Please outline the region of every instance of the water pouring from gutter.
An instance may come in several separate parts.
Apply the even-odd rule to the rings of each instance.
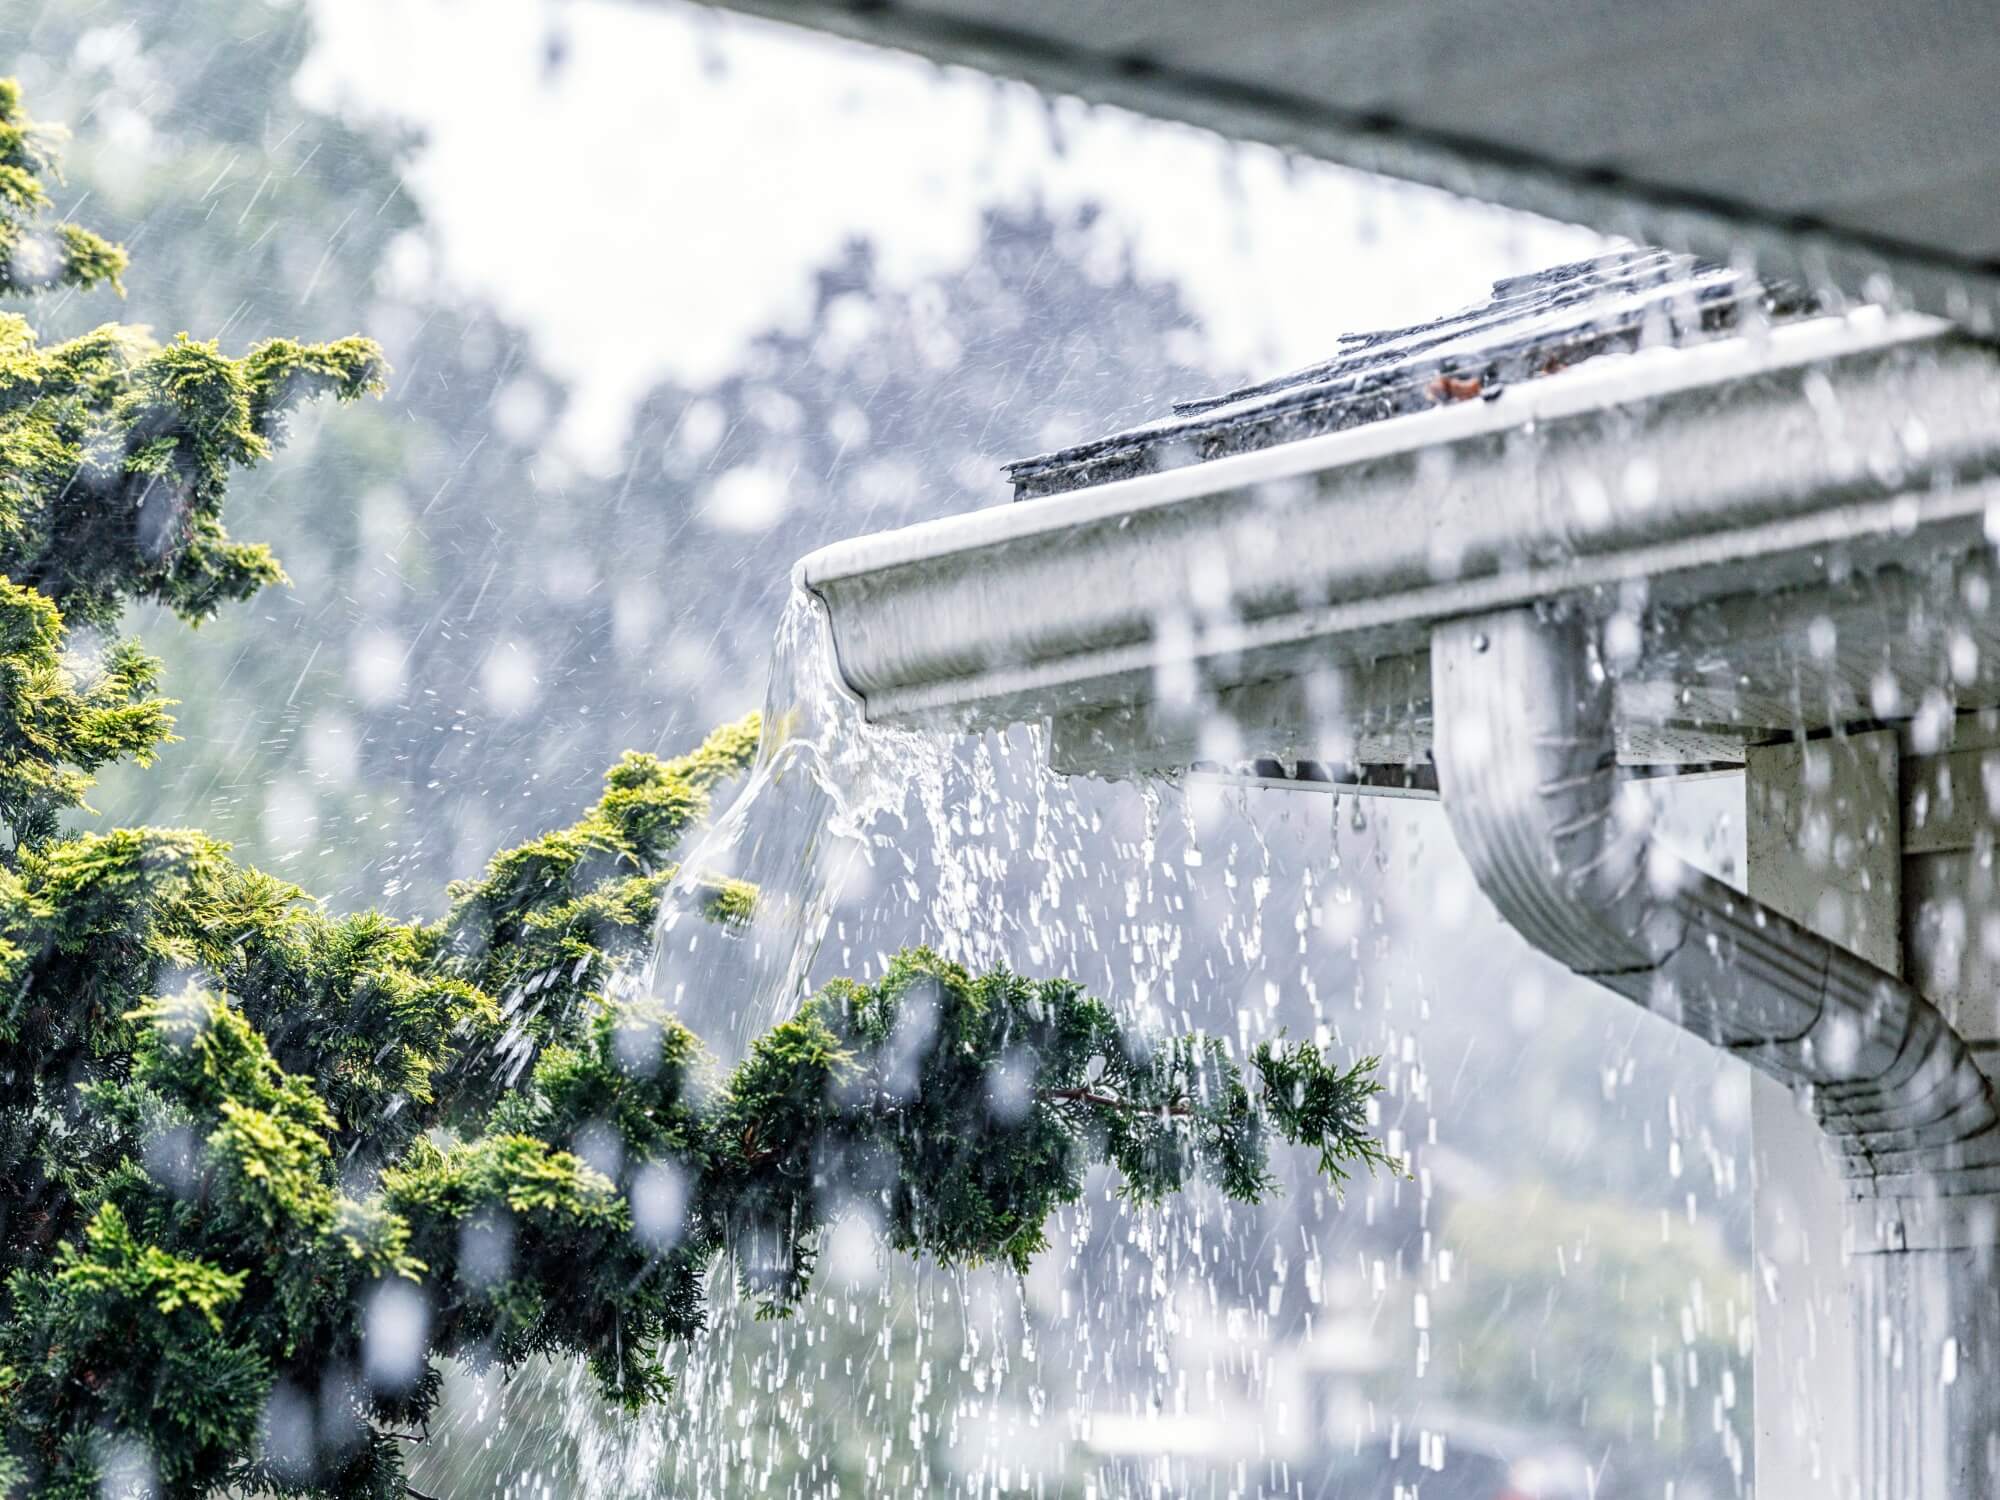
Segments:
[[[897,840],[883,829],[884,819],[905,830],[913,817],[938,806],[949,741],[935,733],[871,724],[837,670],[824,604],[796,581],[775,636],[756,759],[747,783],[684,858],[662,901],[652,964],[623,981],[662,997],[733,1061],[754,1038],[793,1013],[808,992],[812,968],[838,903],[858,869],[895,860]],[[713,1007],[717,996],[732,997],[726,1015]]]

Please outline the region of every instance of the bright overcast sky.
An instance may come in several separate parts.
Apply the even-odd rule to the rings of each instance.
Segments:
[[[619,435],[630,401],[662,374],[703,382],[729,369],[749,336],[804,309],[811,271],[857,233],[873,240],[889,274],[908,278],[964,264],[973,251],[982,206],[1040,197],[1056,209],[1095,200],[1130,238],[1141,273],[1174,278],[1201,320],[1217,361],[1232,367],[1273,371],[1324,357],[1339,332],[1422,318],[1482,297],[1492,277],[1588,253],[1599,242],[1581,231],[1255,148],[1232,148],[1204,133],[1066,101],[1051,108],[1031,89],[679,3],[522,0],[316,0],[321,41],[298,84],[311,103],[415,124],[426,138],[407,176],[439,238],[444,274],[532,332],[543,364],[578,387],[577,441],[595,446]],[[552,27],[567,43],[561,68],[545,66]]]

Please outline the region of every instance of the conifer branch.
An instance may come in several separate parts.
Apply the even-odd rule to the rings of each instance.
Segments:
[[[1164,1105],[1144,1103],[1097,1092],[1087,1088],[1047,1090],[1037,1097],[1052,1103],[1079,1103],[1097,1107],[1114,1109],[1131,1113],[1162,1113],[1183,1118],[1193,1112],[1183,1101]]]

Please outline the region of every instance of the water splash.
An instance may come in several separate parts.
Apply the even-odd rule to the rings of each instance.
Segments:
[[[688,851],[662,903],[652,961],[638,981],[664,999],[728,1061],[741,1054],[752,1038],[790,1015],[801,1000],[836,906],[862,876],[891,860],[910,821],[908,803],[913,792],[926,806],[938,806],[949,747],[945,737],[873,724],[839,674],[825,605],[796,579],[774,641],[760,744],[750,779],[735,800]]]

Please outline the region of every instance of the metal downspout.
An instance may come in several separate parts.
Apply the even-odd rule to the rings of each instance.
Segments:
[[[1652,840],[1642,810],[1623,802],[1615,765],[1612,688],[1579,610],[1549,615],[1521,608],[1437,626],[1431,647],[1439,783],[1449,822],[1485,893],[1529,943],[1567,967],[1727,1050],[1803,1094],[1838,1153],[1847,1196],[1848,1277],[1861,1339],[1859,1466],[1865,1500],[1983,1500],[2000,1492],[2000,1274],[2000,1117],[1991,1085],[1944,1016],[1908,984],[1691,866]]]

